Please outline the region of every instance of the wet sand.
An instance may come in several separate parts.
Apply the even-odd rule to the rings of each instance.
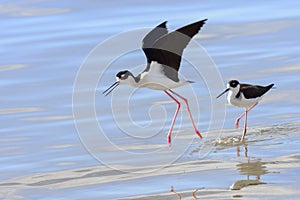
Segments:
[[[204,149],[200,148],[195,148],[189,152],[190,161],[180,161],[161,168],[154,166],[139,168],[128,167],[126,171],[115,170],[120,166],[114,166],[115,169],[110,168],[106,166],[98,166],[58,171],[43,173],[11,179],[0,182],[0,197],[4,199],[18,199],[24,197],[29,193],[40,193],[49,195],[49,198],[56,198],[55,194],[63,193],[69,190],[96,190],[92,199],[97,199],[97,195],[102,196],[104,191],[100,189],[105,185],[110,183],[113,189],[109,191],[112,196],[121,192],[127,193],[128,198],[115,198],[122,199],[179,199],[178,194],[184,199],[196,199],[192,196],[192,192],[199,199],[230,199],[234,198],[253,199],[296,199],[300,194],[298,189],[300,161],[299,144],[300,129],[299,122],[296,122],[267,127],[259,127],[250,129],[245,142],[240,142],[237,137],[242,132],[239,130],[227,130],[223,132],[220,138],[213,140],[207,140],[205,147],[214,146],[214,151],[201,160],[193,159]],[[151,192],[151,186],[158,180],[167,182],[162,184],[160,192]],[[182,184],[186,185],[186,190],[176,190],[177,187],[182,187]],[[131,192],[144,194],[130,197]],[[141,186],[130,184],[133,182],[140,182]],[[216,131],[210,133],[211,137],[215,134],[220,134]],[[174,187],[174,191],[178,193],[171,192],[171,187]],[[43,198],[37,195],[36,198]],[[122,169],[127,168],[122,165]]]

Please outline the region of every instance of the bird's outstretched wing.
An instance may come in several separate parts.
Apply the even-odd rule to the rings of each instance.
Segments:
[[[152,61],[156,61],[163,66],[164,71],[166,76],[174,81],[179,81],[178,76],[178,71],[180,66],[182,54],[184,49],[188,44],[194,35],[196,35],[204,24],[207,19],[206,19],[187,25],[172,32],[168,33],[166,26],[166,22],[161,23],[145,36],[142,47],[145,54],[147,58],[147,68],[143,71],[149,71]]]
[[[142,43],[142,48],[146,56],[147,60],[147,68],[143,71],[148,71],[150,66],[150,63],[154,60],[152,50],[154,44],[159,38],[168,33],[166,26],[167,21],[164,22],[158,25],[153,29],[143,38]]]
[[[184,49],[188,44],[194,35],[196,35],[204,24],[207,19],[202,20],[185,26],[167,34],[161,37],[157,40],[153,46],[154,49],[153,58],[155,60],[162,64],[166,65],[172,68],[177,71],[179,70],[181,59],[182,54]]]

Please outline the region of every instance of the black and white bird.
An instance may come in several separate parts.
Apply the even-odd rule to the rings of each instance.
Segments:
[[[236,128],[238,128],[239,120],[243,117],[245,116],[244,128],[242,138],[240,139],[244,140],[246,134],[247,128],[247,116],[249,111],[258,104],[258,102],[262,99],[263,95],[271,89],[274,85],[275,84],[271,84],[267,86],[254,85],[248,84],[243,84],[236,80],[230,80],[227,85],[227,89],[219,95],[216,97],[218,98],[224,94],[224,93],[229,92],[227,99],[230,104],[235,106],[244,108],[246,109],[244,113],[243,113],[236,119],[235,124]]]
[[[185,48],[193,37],[199,32],[207,19],[206,19],[190,24],[169,33],[166,27],[166,21],[160,24],[150,31],[143,39],[142,44],[142,48],[146,56],[147,62],[145,70],[135,77],[131,72],[127,70],[121,71],[116,74],[116,82],[103,92],[103,94],[107,95],[115,89],[118,85],[125,84],[135,87],[143,87],[151,89],[164,91],[172,100],[176,102],[177,106],[167,137],[169,145],[171,144],[171,136],[174,124],[180,108],[181,104],[173,95],[177,96],[184,101],[187,107],[190,119],[196,134],[201,138],[202,137],[195,124],[191,113],[187,99],[171,89],[192,83],[192,81],[186,80],[180,80],[178,73],[179,70],[183,52]]]

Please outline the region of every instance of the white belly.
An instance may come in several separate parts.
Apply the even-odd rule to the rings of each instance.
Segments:
[[[165,90],[174,88],[188,84],[188,82],[176,82],[170,79],[164,75],[162,74],[155,74],[154,76],[152,73],[150,77],[146,72],[141,80],[139,85],[141,86],[139,87],[143,87],[155,90]]]
[[[261,96],[260,98],[251,99],[248,99],[244,98],[243,94],[241,93],[240,97],[238,98],[234,97],[237,95],[235,94],[233,94],[232,91],[229,91],[229,93],[227,97],[228,102],[232,105],[235,106],[239,107],[248,108],[254,104],[259,102],[261,100]]]
[[[165,90],[174,88],[188,84],[190,82],[182,81],[176,82],[170,79],[164,74],[161,64],[160,64],[156,62],[152,62],[150,68],[150,70],[141,74],[141,79],[139,85],[139,87],[143,87],[148,88],[155,90]]]

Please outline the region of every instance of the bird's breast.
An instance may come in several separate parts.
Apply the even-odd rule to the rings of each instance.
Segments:
[[[254,104],[259,102],[262,99],[260,98],[250,99],[246,99],[243,94],[244,93],[240,93],[239,97],[237,98],[235,93],[234,93],[231,91],[229,91],[229,93],[227,97],[228,102],[232,105],[235,106],[239,107],[248,108]]]
[[[145,72],[141,74],[141,78],[139,82],[139,87],[143,87],[155,90],[165,90],[175,88],[189,83],[187,82],[176,82],[172,80],[167,77],[162,73],[153,73]]]

